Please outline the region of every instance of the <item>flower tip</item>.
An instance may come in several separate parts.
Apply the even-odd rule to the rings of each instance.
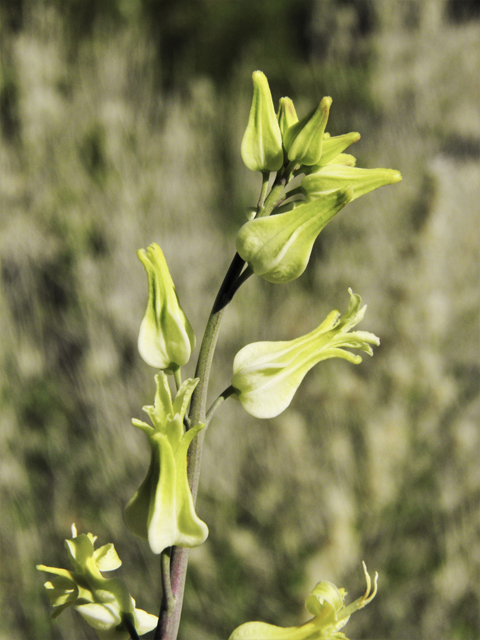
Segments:
[[[398,171],[393,171],[392,174],[392,182],[390,183],[394,184],[399,182],[403,180],[401,173]]]
[[[321,103],[320,103],[323,108],[329,109],[333,101],[331,97],[329,96],[325,96],[321,101]]]
[[[139,260],[145,265],[145,261],[148,259],[147,250],[143,249],[145,248],[141,248],[137,250],[136,254]]]
[[[264,90],[265,88],[269,91],[270,91],[267,77],[266,76],[262,71],[258,70],[257,70],[253,72],[252,77],[253,84],[259,86],[263,86]]]
[[[72,538],[76,538],[78,534],[77,531],[77,529],[75,523],[72,523],[71,527],[72,537]]]
[[[361,600],[361,606],[364,606],[373,600],[377,593],[378,587],[378,572],[375,572],[373,584],[373,591],[370,595],[372,584],[371,578],[367,570],[366,564],[362,560],[362,564],[366,580],[367,586],[365,593]]]

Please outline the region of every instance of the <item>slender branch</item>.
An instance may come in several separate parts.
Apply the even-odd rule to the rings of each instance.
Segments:
[[[235,388],[231,385],[221,393],[210,407],[206,414],[206,418],[205,422],[206,426],[208,426],[215,412],[222,403],[229,397],[235,393]]]
[[[269,182],[269,176],[270,176],[269,172],[263,172],[262,175],[262,186],[260,196],[257,205],[257,216],[262,217],[262,210],[264,205],[268,190]]]
[[[179,368],[175,370],[173,375],[174,377],[176,388],[177,390],[177,392],[180,387],[182,383],[181,367],[177,367]]]
[[[272,213],[273,209],[282,203],[289,195],[284,193],[285,188],[292,178],[295,165],[295,163],[288,163],[278,172],[276,176],[269,194],[265,197],[267,186],[268,188],[268,178],[266,182],[266,174],[262,174],[263,178],[262,189],[259,201],[257,205],[257,213],[256,217],[259,218],[268,216]]]
[[[230,298],[232,298],[238,289],[248,278],[254,274],[253,269],[249,266],[247,266],[232,286],[229,292]]]
[[[130,618],[125,617],[123,620],[123,626],[124,624],[126,630],[130,635],[131,640],[139,640],[139,637],[134,625]]]

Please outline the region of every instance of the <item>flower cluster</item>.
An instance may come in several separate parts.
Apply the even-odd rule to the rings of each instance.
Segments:
[[[113,544],[107,544],[95,550],[94,545],[97,538],[90,533],[77,535],[76,527],[72,524],[72,538],[64,541],[73,571],[41,565],[37,565],[38,570],[54,574],[56,577],[44,584],[54,611],[51,618],[55,618],[71,605],[96,631],[100,640],[128,640],[132,632],[142,635],[153,629],[157,623],[157,617],[137,608],[124,582],[117,578],[104,578],[100,572],[116,570],[122,564],[117,554]]]
[[[236,247],[241,258],[247,262],[256,274],[273,283],[289,282],[300,276],[307,266],[315,240],[328,222],[351,201],[379,187],[401,181],[400,172],[389,169],[362,169],[355,167],[355,157],[342,152],[361,137],[356,132],[334,137],[325,132],[332,99],[326,96],[311,113],[299,121],[291,98],[282,98],[276,115],[267,79],[261,71],[253,73],[254,95],[247,128],[242,143],[242,156],[247,168],[264,173],[278,171],[287,184],[293,176],[304,174],[300,188],[283,194],[283,201],[294,193],[304,198],[291,204],[292,210],[267,216],[261,212],[241,228],[236,239]]]

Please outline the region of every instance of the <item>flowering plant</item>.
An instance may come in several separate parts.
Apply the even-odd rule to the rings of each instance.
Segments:
[[[315,330],[291,340],[255,342],[242,347],[234,358],[231,385],[207,408],[207,392],[212,362],[224,310],[247,279],[255,274],[272,283],[281,284],[299,278],[308,266],[312,248],[320,232],[349,202],[379,187],[401,181],[400,173],[391,169],[357,169],[354,156],[343,152],[361,136],[355,132],[333,137],[326,131],[332,100],[325,96],[317,107],[300,120],[292,100],[283,96],[276,113],[266,76],[260,70],[253,73],[253,99],[240,153],[247,168],[261,174],[261,193],[253,215],[237,232],[235,255],[215,299],[201,343],[194,377],[182,381],[182,368],[190,361],[195,345],[195,333],[182,308],[162,250],[155,243],[137,253],[147,273],[148,293],[146,312],[140,326],[138,346],[144,361],[155,369],[156,392],[154,404],[143,407],[152,424],[135,419],[132,424],[146,435],[150,449],[150,460],[143,483],[125,506],[124,519],[129,531],[147,541],[152,552],[161,556],[163,592],[159,618],[138,609],[122,580],[103,577],[101,572],[115,569],[121,564],[112,544],[94,550],[95,537],[90,534],[77,535],[75,528],[66,543],[73,571],[38,565],[39,569],[57,576],[45,585],[56,616],[71,605],[95,629],[99,638],[135,638],[155,627],[155,640],[175,640],[178,632],[189,548],[202,544],[208,536],[208,529],[195,510],[204,435],[213,415],[228,397],[237,398],[249,414],[259,418],[274,418],[288,407],[304,377],[313,366],[325,359],[340,358],[358,365],[362,359],[355,349],[371,356],[380,339],[368,331],[352,330],[366,315],[360,296],[349,290],[350,301],[345,315],[333,310]],[[247,622],[231,633],[230,640],[304,640],[344,640],[341,630],[352,613],[364,607],[376,595],[377,575],[371,596],[371,578],[364,567],[368,587],[363,597],[346,606],[346,592],[325,581],[318,583],[305,603],[313,618],[300,627],[282,628],[261,622]]]

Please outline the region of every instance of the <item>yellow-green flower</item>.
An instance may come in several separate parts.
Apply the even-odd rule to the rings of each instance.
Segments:
[[[355,167],[356,161],[352,155],[342,152],[361,137],[356,132],[334,137],[324,132],[330,101],[321,104],[312,116],[288,126],[288,117],[293,121],[296,116],[293,105],[289,98],[283,98],[280,103],[279,115],[284,143],[288,148],[289,159],[301,164],[299,171],[306,174],[298,188],[286,193],[287,198],[293,193],[302,195],[304,199],[293,202],[289,211],[250,220],[240,228],[236,240],[236,248],[241,258],[247,262],[256,274],[273,283],[286,283],[300,276],[307,266],[315,240],[328,222],[349,202],[379,187],[401,181],[401,172],[389,169],[363,169]],[[313,135],[311,143],[306,144],[303,156],[295,151],[305,135],[310,141],[309,134]]]
[[[148,277],[148,300],[146,312],[141,324],[138,341],[138,346],[140,354],[147,364],[168,372],[174,372],[189,361],[191,353],[195,346],[195,336],[192,328],[180,304],[175,287],[162,251],[157,244],[153,242],[146,250],[140,249],[137,254],[145,269]]]
[[[279,107],[277,115],[278,120],[283,140],[285,136],[288,129],[296,123],[298,122],[298,116],[297,116],[293,101],[288,97],[282,97],[279,102]]]
[[[255,71],[252,76],[254,91],[247,127],[241,143],[241,154],[246,167],[253,171],[268,172],[278,171],[283,165],[284,156],[281,133],[274,107],[270,90],[266,76],[260,71]]]
[[[327,133],[324,134],[321,157],[319,163],[310,167],[302,167],[310,173],[317,171],[322,166],[334,161],[339,162],[337,158],[347,147],[359,140],[361,136],[358,132],[352,132],[350,133],[332,137]]]
[[[328,120],[329,112],[332,101],[331,97],[324,97],[316,109],[304,118],[295,123],[287,129],[283,137],[283,143],[288,156],[289,161],[308,166],[317,165],[321,160],[325,128]]]
[[[208,535],[208,526],[196,515],[187,475],[187,455],[190,444],[197,433],[203,429],[205,425],[200,423],[185,431],[184,418],[193,392],[199,379],[188,379],[181,385],[173,403],[166,375],[162,372],[155,376],[157,388],[154,406],[144,406],[144,410],[150,417],[153,427],[139,420],[132,420],[133,425],[142,430],[146,435],[151,448],[151,460],[147,474],[141,486],[125,507],[124,514],[125,523],[132,533],[148,541],[153,552],[157,554],[172,546],[194,547],[203,543]]]
[[[346,625],[351,615],[366,606],[376,596],[378,575],[375,573],[374,588],[371,594],[371,580],[364,562],[363,567],[367,583],[367,587],[364,595],[349,605],[344,604],[346,592],[343,588],[339,589],[330,582],[319,582],[308,597],[305,605],[308,612],[313,615],[313,618],[301,626],[284,628],[261,622],[251,622],[243,624],[232,633],[229,640],[348,640],[340,630]]]
[[[353,200],[382,186],[399,182],[402,178],[400,172],[395,170],[382,168],[368,169],[359,168],[341,163],[334,163],[332,162],[324,166],[314,173],[311,173],[303,178],[301,185],[305,193],[307,202],[312,202],[324,196],[329,192],[340,188],[346,184],[350,184],[353,190]]]
[[[241,258],[249,263],[255,273],[271,283],[284,283],[294,280],[303,273],[308,263],[315,240],[326,225],[353,197],[353,190],[347,185],[311,202],[301,204],[292,210],[284,213],[255,219],[248,222],[240,229],[236,239],[236,248]]]
[[[77,535],[76,526],[72,524],[72,538],[65,541],[67,552],[74,571],[40,565],[36,565],[38,570],[54,574],[56,577],[44,584],[54,611],[51,618],[55,618],[70,605],[96,630],[98,637],[102,640],[128,640],[130,636],[129,628],[134,628],[138,635],[143,635],[157,626],[157,617],[137,608],[124,582],[117,578],[104,578],[100,572],[116,570],[122,564],[112,543],[107,544],[95,550],[94,544],[97,538],[90,533]]]
[[[323,360],[335,357],[342,358],[356,364],[362,361],[362,357],[345,349],[357,349],[373,356],[371,345],[379,345],[379,339],[372,333],[361,331],[349,331],[364,318],[366,306],[361,307],[361,297],[350,290],[350,303],[346,313],[342,318],[339,311],[332,311],[318,327],[307,335],[290,341],[278,342],[259,342],[248,345],[239,351],[234,359],[232,385],[236,391],[236,395],[248,413],[259,418],[272,418],[278,415],[288,407],[296,391],[307,373],[314,365]]]

